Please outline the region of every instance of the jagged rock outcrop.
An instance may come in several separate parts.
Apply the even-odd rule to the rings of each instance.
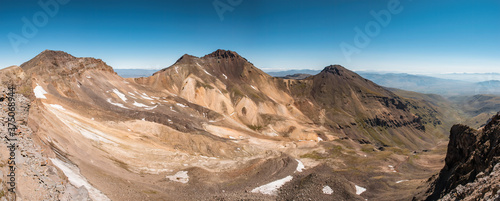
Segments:
[[[439,174],[436,180],[432,183],[430,188],[427,192],[428,195],[427,200],[435,200],[444,197],[453,200],[482,200],[486,197],[492,199],[500,196],[497,192],[500,188],[499,183],[486,182],[482,178],[486,176],[498,180],[498,176],[500,169],[497,165],[500,161],[500,113],[493,117],[487,125],[480,129],[476,130],[464,125],[456,125],[452,127],[450,134],[450,140],[444,167]],[[475,192],[480,188],[480,192]]]

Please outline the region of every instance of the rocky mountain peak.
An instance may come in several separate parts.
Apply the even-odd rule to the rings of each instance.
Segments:
[[[345,72],[349,71],[343,67],[344,66],[338,65],[331,65],[326,67],[320,72],[325,73],[331,73],[337,75],[341,75],[345,74]]]
[[[40,74],[44,74],[48,72],[52,72],[67,71],[67,73],[74,72],[78,72],[90,69],[98,69],[111,72],[114,72],[113,69],[100,59],[90,58],[87,57],[83,58],[74,57],[74,56],[63,51],[45,50],[32,59],[24,63],[20,66],[23,70],[29,74],[33,73]]]
[[[188,62],[194,59],[199,58],[197,57],[192,55],[186,54],[185,54],[179,58],[175,63],[177,64],[178,63]]]
[[[41,56],[49,58],[52,57],[68,57],[75,58],[75,57],[68,53],[63,51],[53,50],[48,50],[48,49],[43,51],[38,55],[36,56]]]
[[[205,56],[205,57],[209,57],[226,58],[224,59],[231,58],[237,58],[242,57],[239,54],[233,51],[227,50],[226,50],[219,49]]]

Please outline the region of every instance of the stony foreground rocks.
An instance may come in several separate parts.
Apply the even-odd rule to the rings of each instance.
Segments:
[[[8,181],[7,174],[9,170],[8,161],[10,152],[7,147],[9,144],[5,138],[7,131],[7,120],[8,104],[6,99],[0,102],[0,129],[1,133],[0,154],[0,169],[1,181],[0,194],[1,200],[88,200],[88,195],[87,190],[83,187],[77,188],[70,184],[67,180],[64,174],[54,167],[48,158],[42,155],[43,150],[33,142],[33,133],[27,125],[27,121],[30,102],[27,98],[20,94],[14,95],[16,106],[15,114],[17,126],[17,134],[18,141],[16,155],[16,193],[14,194],[9,192],[7,182]],[[1,97],[4,97],[7,90],[5,86],[0,86]]]

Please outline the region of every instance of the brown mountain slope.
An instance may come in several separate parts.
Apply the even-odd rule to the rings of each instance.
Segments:
[[[310,118],[316,123],[321,124],[334,132],[344,134],[348,137],[362,141],[368,141],[379,146],[385,145],[394,146],[407,146],[412,148],[429,146],[433,142],[434,136],[427,135],[425,131],[425,126],[421,115],[414,110],[421,110],[422,106],[417,102],[405,100],[397,95],[374,83],[361,77],[355,73],[346,69],[338,65],[326,67],[320,74],[308,78],[304,80],[287,80],[290,91],[296,98],[296,105]]]
[[[340,66],[333,66],[327,67],[319,74],[303,80],[286,80],[269,76],[251,64],[246,59],[231,51],[218,50],[201,58],[185,55],[169,68],[164,69],[150,77],[136,79],[137,83],[147,87],[166,90],[189,101],[223,114],[237,116],[236,121],[264,135],[290,137],[296,140],[315,140],[318,133],[323,133],[323,138],[341,138],[346,136],[360,141],[377,144],[379,146],[407,146],[411,148],[430,146],[434,143],[433,136],[425,135],[425,125],[421,122],[421,118],[412,109],[420,106],[404,100],[393,93],[379,86]],[[295,130],[306,130],[307,127],[314,127],[309,134],[299,136]],[[302,125],[307,123],[306,127],[296,127]]]
[[[218,50],[203,57],[184,55],[173,65],[145,78],[125,79],[117,75],[110,66],[98,59],[74,57],[64,52],[47,50],[21,66],[0,70],[0,77],[10,73],[15,76],[19,89],[28,87],[26,94],[31,100],[28,125],[33,131],[33,137],[41,148],[49,166],[74,172],[64,174],[69,177],[79,175],[89,183],[85,186],[91,199],[109,198],[114,200],[177,199],[204,199],[231,198],[266,199],[287,198],[298,192],[307,192],[312,198],[323,199],[333,198],[334,194],[321,194],[320,183],[343,184],[332,188],[341,192],[344,199],[380,199],[393,194],[394,189],[412,190],[417,180],[428,176],[426,162],[412,157],[433,146],[440,140],[437,134],[429,131],[429,126],[440,126],[434,115],[438,110],[417,100],[402,98],[340,66],[329,66],[321,73],[303,80],[286,80],[269,76],[235,52]],[[268,193],[265,184],[283,179],[296,183],[306,177],[309,184],[299,191],[290,185],[280,192],[275,189]],[[411,185],[399,186],[394,181],[413,178]],[[368,191],[362,194],[355,192],[357,184],[365,186]]]

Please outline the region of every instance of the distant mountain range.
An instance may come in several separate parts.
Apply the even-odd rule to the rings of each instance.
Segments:
[[[146,77],[150,76],[156,72],[158,71],[158,69],[154,70],[146,69],[115,69],[115,72],[119,75],[124,78],[133,78]]]

